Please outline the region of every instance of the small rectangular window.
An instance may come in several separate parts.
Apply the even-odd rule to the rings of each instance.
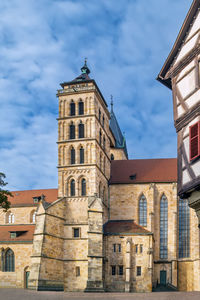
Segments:
[[[116,244],[113,244],[113,252],[116,252]]]
[[[137,276],[141,276],[141,266],[137,266]]]
[[[112,275],[114,275],[112,276],[116,275],[116,266],[111,266]]]
[[[80,267],[78,265],[76,268],[76,277],[80,276]]]
[[[140,253],[144,252],[143,251],[143,245],[141,243],[140,248]]]
[[[121,244],[118,244],[118,252],[121,252]]]
[[[80,228],[73,228],[73,237],[76,238],[80,237]]]
[[[135,252],[138,253],[138,245],[136,243],[135,248]]]
[[[123,266],[119,266],[119,275],[123,275]]]

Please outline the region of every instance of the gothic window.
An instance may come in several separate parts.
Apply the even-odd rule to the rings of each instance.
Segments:
[[[74,104],[73,99],[70,104],[70,115],[73,116],[75,115],[75,102]]]
[[[75,150],[72,146],[71,151],[71,164],[75,164]]]
[[[105,149],[105,135],[103,138],[103,149]]]
[[[84,115],[84,104],[82,100],[80,100],[78,104],[79,110],[79,115]]]
[[[190,213],[187,199],[179,199],[179,258],[183,258],[191,256],[190,255]]]
[[[111,154],[111,160],[114,160],[114,156],[115,155]]]
[[[83,178],[81,182],[81,195],[84,196],[86,195],[86,180]]]
[[[101,110],[99,108],[99,121],[101,121]]]
[[[102,123],[102,127],[104,128],[105,119],[103,114]]]
[[[84,138],[84,123],[83,125],[81,121],[78,127],[79,127],[79,138]]]
[[[14,272],[15,270],[15,261],[14,252],[10,249],[8,249],[5,254],[5,269],[4,267],[5,272]]]
[[[135,248],[135,252],[138,253],[138,245],[136,243]]]
[[[8,218],[8,222],[9,224],[14,223],[15,219],[14,214],[13,213],[9,213]]]
[[[144,195],[143,194],[140,198],[139,203],[139,225],[143,226],[147,226],[147,201]]]
[[[165,195],[163,193],[163,195],[160,202],[160,258],[162,259],[166,259],[168,256],[168,201]]]
[[[70,139],[75,139],[75,124],[74,126],[73,121],[70,125]]]
[[[99,143],[101,146],[102,134],[101,129],[99,132]]]
[[[70,183],[70,196],[75,196],[75,181],[73,178]]]
[[[84,162],[84,149],[82,146],[80,149],[80,164],[83,164]]]

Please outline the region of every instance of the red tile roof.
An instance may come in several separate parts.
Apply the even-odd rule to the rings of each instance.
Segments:
[[[169,158],[167,159],[148,159],[126,160],[115,160],[111,162],[111,175],[110,182],[111,184],[128,183],[135,183],[166,182],[177,182],[177,158]]]
[[[108,235],[121,234],[121,235],[126,234],[150,234],[152,233],[141,226],[137,224],[136,224],[134,220],[111,220],[104,224],[104,234]]]
[[[35,228],[35,227],[34,223],[33,225],[6,225],[0,226],[0,242],[2,241],[6,242],[5,241],[13,242],[12,241],[16,242],[17,241],[32,241]],[[23,233],[19,236],[15,238],[11,238],[10,236],[10,232],[21,232]]]
[[[58,190],[56,189],[40,189],[38,190],[32,190],[16,191],[12,191],[12,193],[13,197],[9,197],[9,201],[11,202],[11,205],[32,205],[34,204],[33,199],[33,197],[41,196],[42,194],[45,195],[45,201],[50,203],[55,201],[56,199],[57,201],[58,194]]]

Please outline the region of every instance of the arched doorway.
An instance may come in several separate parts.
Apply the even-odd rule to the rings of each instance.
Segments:
[[[27,289],[28,289],[28,285],[29,281],[30,269],[28,265],[24,270],[24,288]]]

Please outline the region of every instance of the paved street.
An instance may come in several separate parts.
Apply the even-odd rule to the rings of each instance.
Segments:
[[[144,299],[153,300],[199,300],[200,298],[200,292],[168,292],[146,293],[133,293],[129,294],[121,293],[103,293],[105,294],[97,293],[75,293],[53,292],[37,292],[28,290],[20,289],[0,289],[0,300],[55,300],[62,300],[66,299],[73,300],[84,300],[89,299],[108,300],[106,299],[119,300],[123,299],[126,300],[140,300]]]

